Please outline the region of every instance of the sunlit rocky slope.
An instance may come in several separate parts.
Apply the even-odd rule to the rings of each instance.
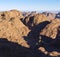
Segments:
[[[0,12],[0,57],[60,57],[60,20],[59,13],[56,14],[52,13],[47,13],[45,12],[41,13],[29,12],[31,13],[25,12],[21,12],[17,10],[12,10],[8,11]]]

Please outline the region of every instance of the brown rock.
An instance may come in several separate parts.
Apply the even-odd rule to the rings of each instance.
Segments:
[[[48,20],[46,16],[43,14],[36,14],[34,15],[25,17],[24,22],[28,27],[34,27],[36,25],[40,24],[40,23]]]
[[[46,36],[51,38],[54,39],[59,36],[57,35],[60,34],[58,31],[60,31],[60,19],[55,19],[50,21],[52,22],[46,26],[41,32],[40,35]]]
[[[55,56],[53,57],[57,56],[60,56],[60,53],[55,51],[49,53],[50,56]]]
[[[43,53],[44,52],[46,51],[44,47],[39,47],[39,51],[40,49]]]
[[[34,19],[33,24],[36,25],[37,25],[42,22],[47,20],[46,16],[43,14],[38,14],[34,16]]]
[[[0,21],[2,21],[2,19],[6,19],[9,20],[10,18],[14,18],[18,17],[19,19],[23,18],[23,17],[22,13],[17,10],[9,10],[11,11],[0,12]]]
[[[43,47],[39,47],[38,50],[39,50],[46,55],[48,54],[48,50],[47,52],[46,49]]]
[[[16,42],[19,44],[23,45],[21,46],[29,47],[29,46],[25,40],[24,41],[23,36],[27,36],[27,34],[28,34],[30,30],[19,20],[19,18],[20,14],[19,16],[20,13],[16,11],[11,10],[13,11],[2,12],[2,14],[0,14],[1,15],[0,22],[0,38],[7,38],[9,41]]]

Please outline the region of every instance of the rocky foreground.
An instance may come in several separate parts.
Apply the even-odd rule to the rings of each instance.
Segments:
[[[56,18],[59,16],[57,15],[55,15],[51,13],[50,14],[46,13],[32,13],[34,12],[30,13],[23,13],[17,10],[12,10],[8,11],[0,12],[0,57],[60,57],[60,18]]]

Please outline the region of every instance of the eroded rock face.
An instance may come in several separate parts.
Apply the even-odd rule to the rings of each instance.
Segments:
[[[8,18],[6,19],[18,17],[21,18],[19,19],[23,18],[23,17],[22,13],[17,10],[12,10],[8,11],[0,12],[0,17],[4,17],[5,19]]]
[[[44,47],[41,48],[41,47],[39,48],[41,52],[43,52],[45,55],[47,53],[49,56],[53,56],[54,57],[54,56],[60,56],[60,50],[59,50],[60,49],[60,19],[54,19],[54,20],[51,20],[51,23],[46,26],[40,33],[40,36],[42,38],[43,41],[43,45]],[[46,50],[43,52],[44,49]],[[51,49],[51,50],[48,50]],[[59,50],[59,51],[58,50]]]
[[[40,34],[51,38],[54,39],[56,38],[58,34],[60,34],[58,31],[59,30],[60,30],[59,26],[60,28],[60,19],[54,19],[56,20],[51,20],[51,23],[46,26],[41,32]]]
[[[43,22],[48,20],[46,16],[43,14],[36,14],[34,15],[25,17],[24,22],[28,27],[33,27],[41,23],[42,22]]]
[[[43,14],[38,14],[34,16],[34,19],[33,24],[36,25],[37,25],[42,22],[47,20],[46,16]]]
[[[46,57],[44,55],[49,55],[49,56],[53,56],[54,57],[54,56],[60,56],[60,44],[59,43],[60,43],[60,20],[59,19],[54,19],[54,20],[48,20],[47,17],[44,14],[32,14],[24,17],[24,18],[21,12],[15,10],[11,10],[11,11],[0,12],[0,44],[2,47],[0,47],[0,51],[2,49],[3,50],[3,52],[7,50],[7,48],[9,48],[10,47],[9,44],[7,45],[8,47],[5,46],[5,44],[7,44],[9,41],[10,43],[19,43],[17,44],[18,46],[16,46],[16,49],[18,49],[18,46],[20,46],[19,49],[20,49],[19,52],[17,51],[17,55],[18,55],[18,53],[19,53],[19,55],[22,55],[19,52],[23,53],[22,52],[31,57],[33,57],[32,55],[31,56],[30,55],[28,55],[28,53],[30,53],[31,52],[31,54],[33,54],[34,55],[34,57],[36,56],[37,57],[37,56],[39,57],[42,56],[42,57]],[[13,46],[14,45],[14,48],[11,47],[13,50],[10,50],[13,51],[15,47],[15,44],[12,45],[11,46]],[[8,42],[5,42],[4,39],[7,39],[8,40]],[[20,49],[20,47],[22,47],[23,48],[23,50]],[[43,37],[42,36],[46,36],[46,37],[44,37],[44,40],[43,40]],[[2,42],[5,43],[3,45],[1,44]],[[5,48],[6,50],[3,50],[3,48]],[[41,55],[42,52],[44,55]],[[45,40],[47,40],[48,41],[48,43]],[[57,51],[58,48],[59,52]],[[26,52],[22,51],[25,50]],[[45,38],[48,38],[48,39],[45,39]],[[27,52],[27,50],[30,50]],[[31,28],[30,30],[29,28]],[[51,38],[52,40],[50,40]],[[39,36],[41,36],[39,37]],[[25,46],[23,47],[23,46]],[[2,48],[2,47],[4,47]],[[16,52],[16,50],[15,51]],[[8,52],[10,52],[8,51]],[[26,53],[27,52],[27,54]],[[42,30],[42,31],[41,30]],[[44,41],[45,41],[45,42]],[[21,45],[21,46],[20,45]],[[25,49],[26,48],[26,49]],[[56,48],[56,49],[55,48]],[[13,53],[13,52],[12,52]],[[48,57],[48,56],[47,57]]]
[[[18,12],[19,11],[12,10],[11,11],[3,12],[0,14],[0,38],[6,38],[10,41],[17,42],[17,43],[22,45],[23,46],[28,47],[27,43],[23,38],[23,36],[27,36],[27,34],[28,34],[30,30],[20,21],[20,17],[21,18],[23,17],[20,15],[23,15]]]

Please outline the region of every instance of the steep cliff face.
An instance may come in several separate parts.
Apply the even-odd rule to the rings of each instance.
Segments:
[[[37,14],[33,15],[25,17],[24,22],[24,24],[28,26],[29,27],[33,27],[45,21],[49,21],[45,15],[43,14]]]

